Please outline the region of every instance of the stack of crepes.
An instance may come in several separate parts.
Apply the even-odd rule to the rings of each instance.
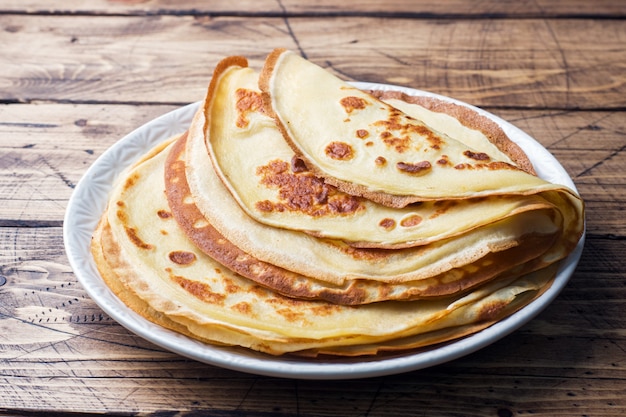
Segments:
[[[308,356],[331,355],[353,356],[419,348],[456,339],[484,329],[528,304],[552,284],[559,262],[573,250],[583,232],[583,203],[573,190],[538,179],[527,156],[495,123],[470,108],[427,97],[411,97],[389,91],[361,91],[322,68],[289,51],[278,49],[269,54],[261,73],[248,68],[245,57],[228,57],[217,65],[206,96],[187,132],[156,147],[119,177],[92,241],[92,252],[104,281],[128,306],[151,321],[208,343],[243,347],[276,355],[291,353]]]

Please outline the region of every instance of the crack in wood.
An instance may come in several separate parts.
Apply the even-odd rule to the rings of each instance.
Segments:
[[[286,26],[289,35],[292,39],[297,47],[300,54],[303,58],[308,59],[308,57],[306,53],[300,44],[299,40],[295,34],[291,26],[287,12],[285,7],[281,0],[277,0],[279,6],[284,13],[283,20]]]
[[[25,128],[41,128],[43,129],[60,127],[56,124],[39,123],[17,122],[0,122],[0,126],[18,127]]]
[[[565,81],[565,108],[570,106],[571,81],[570,72],[570,68],[567,57],[563,48],[561,45],[559,40],[554,31],[554,29],[548,20],[544,20],[547,29],[552,39],[555,43],[559,54],[561,58],[562,67],[564,71]]]
[[[593,170],[607,162],[611,160],[626,150],[626,145],[624,145],[612,152],[610,154],[579,173],[574,177],[577,178],[583,177]]]
[[[43,163],[51,169],[55,176],[56,176],[65,184],[69,187],[69,188],[74,189],[76,185],[66,177],[64,173],[49,162],[47,158],[43,157],[42,159]]]

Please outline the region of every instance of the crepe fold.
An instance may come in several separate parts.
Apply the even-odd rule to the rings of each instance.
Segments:
[[[359,90],[287,50],[271,52],[260,74],[249,68],[244,57],[227,57],[216,66],[208,91],[187,132],[154,148],[118,179],[92,242],[92,253],[103,279],[128,306],[155,323],[209,343],[241,346],[272,354],[359,356],[416,348],[451,340],[479,331],[530,303],[550,286],[560,261],[574,249],[583,231],[583,202],[573,190],[538,178],[527,155],[492,121],[469,108],[428,97],[412,97],[392,92]],[[428,172],[418,172],[409,166],[427,166],[419,161],[429,161]]]

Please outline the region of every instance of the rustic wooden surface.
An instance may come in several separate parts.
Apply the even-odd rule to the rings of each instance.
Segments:
[[[65,413],[129,415],[304,416],[624,416],[626,412],[626,158],[626,1],[592,1],[420,1],[300,2],[293,0],[228,1],[106,0],[82,1],[0,0],[0,416],[57,416]],[[229,54],[243,54],[257,67],[272,47],[290,47],[346,79],[399,84],[444,94],[478,105],[508,120],[535,137],[557,157],[571,175],[587,204],[587,244],[578,268],[568,286],[542,314],[515,333],[472,355],[429,369],[392,376],[351,381],[304,381],[255,376],[196,363],[159,348],[124,329],[99,309],[76,280],[65,255],[62,237],[63,215],[74,186],[97,157],[123,135],[155,117],[202,97],[215,62]]]

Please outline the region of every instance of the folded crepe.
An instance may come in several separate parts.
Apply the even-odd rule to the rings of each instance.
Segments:
[[[538,188],[554,188],[511,161],[523,158],[521,150],[509,140],[493,144],[501,151],[496,153],[471,145],[433,129],[420,120],[416,119],[367,93],[359,90],[320,67],[288,50],[276,49],[268,57],[260,76],[259,86],[265,94],[266,108],[276,120],[286,140],[307,166],[327,182],[350,194],[359,195],[393,207],[402,207],[414,202],[443,199],[460,199],[486,196],[536,193]],[[502,153],[510,157],[503,160]]]
[[[446,341],[481,329],[520,308],[541,293],[554,274],[553,270],[545,269],[518,279],[512,278],[494,281],[473,291],[429,301],[385,302],[356,307],[339,305],[325,301],[303,300],[283,296],[263,287],[233,272],[199,250],[181,229],[173,216],[165,194],[164,170],[167,156],[174,145],[169,142],[155,148],[121,177],[112,192],[110,202],[92,240],[92,252],[99,270],[113,291],[135,311],[149,320],[197,339],[216,344],[241,346],[276,355],[290,352],[310,356],[325,354],[352,356],[412,348]]]

